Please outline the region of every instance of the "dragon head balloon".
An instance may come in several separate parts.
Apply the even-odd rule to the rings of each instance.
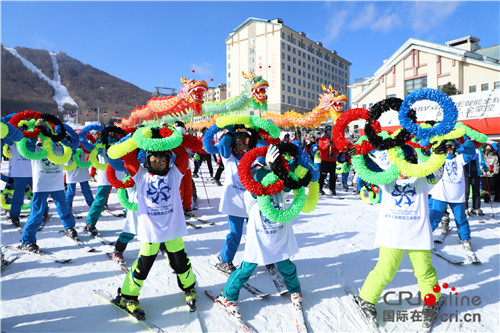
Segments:
[[[261,77],[263,76],[258,76],[251,72],[250,73],[250,77],[243,72],[241,73],[246,80],[244,84],[244,88],[247,93],[252,99],[255,109],[267,110],[267,94],[268,82]]]
[[[201,115],[202,107],[204,100],[204,93],[208,90],[208,86],[206,82],[202,80],[201,81],[197,81],[193,79],[188,79],[188,80],[183,77],[180,81],[183,83],[183,87],[181,88],[180,97],[186,100],[188,100],[192,110],[194,111],[195,115]]]
[[[320,95],[319,100],[319,106],[323,109],[328,110],[332,121],[335,121],[344,111],[343,105],[347,103],[347,97],[335,89],[334,90],[330,84],[328,88],[322,83],[322,88],[325,94]]]

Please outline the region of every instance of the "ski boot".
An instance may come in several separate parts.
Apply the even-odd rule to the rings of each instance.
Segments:
[[[473,214],[477,216],[481,217],[485,215],[481,209],[475,209],[477,210],[473,210]]]
[[[20,244],[18,247],[20,250],[37,254],[41,253],[41,251],[36,243],[31,243],[27,244]]]
[[[449,221],[450,223],[449,216],[447,220],[444,216],[441,222],[441,229],[443,234],[445,234],[449,232]]]
[[[20,226],[20,222],[19,218],[15,217],[12,217],[10,218],[13,225],[17,228],[21,227]]]
[[[376,327],[380,326],[379,325],[377,318],[377,313],[375,305],[364,300],[357,295],[356,297],[355,295],[355,300],[358,306],[358,309],[362,311],[367,321],[371,324]]]
[[[237,317],[237,318],[241,318],[241,315],[237,301],[230,301],[226,298],[221,295],[217,297],[216,301],[223,305],[228,312],[233,315]]]
[[[189,307],[191,312],[197,311],[196,310],[196,293],[195,288],[194,286],[184,291],[185,295],[186,302]]]
[[[185,209],[184,212],[185,217],[186,217],[190,218],[194,216],[194,214],[191,209]]]
[[[118,251],[115,249],[112,256],[113,261],[120,265],[124,265],[125,263],[123,255],[123,252]]]
[[[146,319],[145,313],[141,308],[140,303],[137,298],[138,297],[128,297],[121,294],[121,288],[118,288],[118,294],[114,301],[113,302],[128,312],[133,316],[140,320],[142,320]]]
[[[438,315],[439,309],[441,305],[441,299],[431,306],[424,304],[422,311],[423,316],[422,323],[422,327],[428,329],[430,329],[436,320]]]
[[[300,293],[292,293],[291,296],[292,304],[293,304],[295,309],[297,310],[301,310],[302,308],[302,294]]]
[[[461,244],[464,250],[467,251],[473,251],[472,248],[471,244],[471,240],[469,239],[470,240],[461,241]]]
[[[78,237],[77,231],[72,227],[72,228],[65,229],[65,235],[70,238],[77,241],[79,240]]]
[[[221,271],[230,275],[232,272],[236,270],[236,268],[233,264],[232,262],[224,262],[220,261],[214,266]]]
[[[98,236],[99,234],[99,233],[95,226],[90,224],[86,224],[85,229],[85,230],[93,236]]]

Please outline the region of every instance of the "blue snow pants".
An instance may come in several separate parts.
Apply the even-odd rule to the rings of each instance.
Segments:
[[[21,210],[21,206],[23,205],[25,193],[26,184],[29,183],[31,189],[33,188],[32,183],[32,177],[12,177],[13,181],[14,191],[11,203],[11,209],[9,215],[10,217],[19,218]]]
[[[80,184],[81,190],[86,202],[89,207],[93,205],[92,204],[94,200],[88,181],[84,181],[86,182],[80,182]],[[67,203],[71,209],[73,205],[73,201],[76,191],[76,183],[70,183],[72,184],[67,184],[66,199]]]
[[[221,252],[220,258],[222,262],[232,262],[237,251],[241,240],[243,230],[243,226],[246,219],[247,218],[228,215],[229,234],[226,236],[226,240]]]
[[[56,205],[56,209],[59,216],[65,229],[71,228],[75,226],[75,219],[66,201],[64,189],[59,191],[47,192],[37,192],[33,193],[33,198],[31,204],[31,212],[25,225],[22,232],[21,241],[24,244],[36,243],[36,234],[43,220],[43,215],[47,205],[47,199],[49,195],[52,197]]]
[[[432,230],[435,230],[438,226],[448,205],[451,207],[455,220],[457,228],[457,231],[462,241],[471,239],[470,234],[470,228],[468,220],[465,213],[465,203],[449,203],[438,200],[431,197],[429,200],[430,222],[431,221]]]

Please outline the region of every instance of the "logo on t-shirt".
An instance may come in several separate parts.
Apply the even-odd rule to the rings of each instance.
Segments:
[[[146,193],[149,199],[155,204],[159,205],[163,201],[167,202],[171,196],[171,187],[167,183],[164,177],[155,177],[148,183],[148,189]]]
[[[451,163],[446,163],[446,170],[449,177],[452,178],[456,177],[458,174],[457,169],[457,165],[456,161],[452,161]]]
[[[416,201],[411,199],[416,195],[416,191],[414,186],[413,188],[410,184],[401,185],[395,184],[395,187],[391,194],[395,200],[395,202],[396,206],[401,207],[402,204],[406,204],[410,206]]]

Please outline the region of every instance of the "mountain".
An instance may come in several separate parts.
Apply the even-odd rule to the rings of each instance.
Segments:
[[[100,121],[104,123],[112,119],[116,110],[119,116],[113,118],[127,117],[136,106],[144,105],[151,97],[151,93],[87,64],[84,64],[62,52],[53,53],[45,50],[20,47],[10,48],[1,45],[1,116],[26,110],[31,110],[59,115],[76,116],[76,109],[80,110],[79,123],[97,120],[97,106],[101,107]],[[107,116],[102,115],[107,110]]]

